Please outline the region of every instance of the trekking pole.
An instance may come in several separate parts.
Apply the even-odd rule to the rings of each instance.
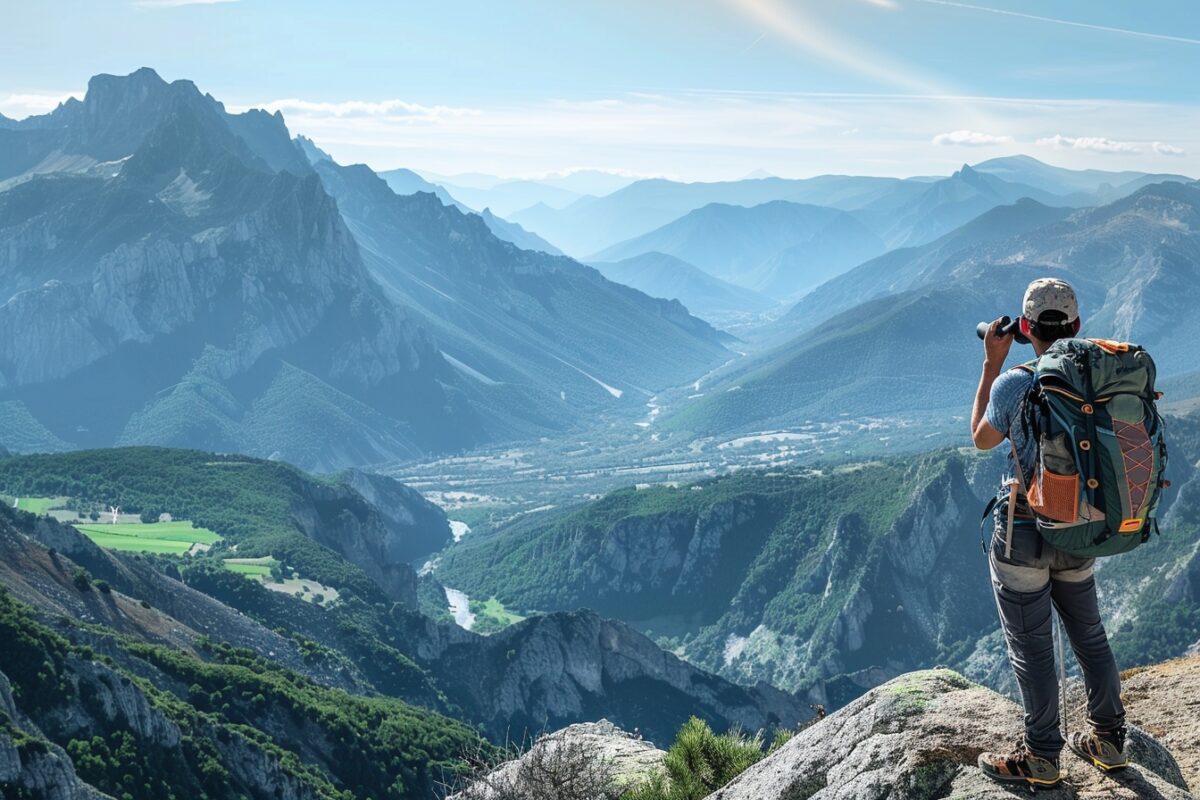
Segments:
[[[1064,742],[1068,741],[1069,737],[1068,711],[1067,706],[1067,681],[1065,647],[1065,626],[1059,613],[1055,609],[1054,616],[1057,622],[1056,629],[1056,655],[1059,666],[1060,700],[1060,726]]]

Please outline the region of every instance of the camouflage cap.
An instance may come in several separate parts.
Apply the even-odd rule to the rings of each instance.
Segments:
[[[1079,318],[1078,304],[1074,289],[1065,281],[1055,278],[1039,278],[1030,284],[1025,293],[1023,303],[1023,316],[1033,322],[1039,321],[1042,314],[1048,311],[1055,311],[1065,314],[1065,322],[1071,322]]]

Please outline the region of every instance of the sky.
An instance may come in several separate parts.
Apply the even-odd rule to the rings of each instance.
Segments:
[[[940,174],[996,156],[1025,153],[1062,166],[1200,174],[1200,2],[1193,0],[609,0],[370,1],[260,0],[0,0],[0,113],[16,118],[47,112],[66,96],[83,96],[89,75],[154,67],[166,80],[189,79],[234,110],[256,107],[282,111],[292,132],[309,136],[342,163],[365,162],[377,169],[404,167],[442,174],[475,172],[523,178],[588,168],[689,180],[735,179],[759,170],[790,178],[832,173],[908,176]]]

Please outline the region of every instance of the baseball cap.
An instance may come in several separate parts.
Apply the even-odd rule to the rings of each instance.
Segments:
[[[1064,322],[1072,322],[1079,318],[1078,304],[1074,289],[1065,281],[1055,278],[1040,278],[1030,283],[1024,295],[1023,304],[1023,317],[1037,323],[1045,312],[1054,311],[1065,315]]]

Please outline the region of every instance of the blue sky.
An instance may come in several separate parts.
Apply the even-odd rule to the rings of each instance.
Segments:
[[[736,178],[758,168],[790,178],[829,172],[900,175],[945,173],[964,163],[1021,151],[1064,166],[1200,173],[1200,2],[1182,1],[983,0],[967,3],[927,0],[621,0],[370,2],[125,0],[2,0],[0,35],[0,112],[16,117],[45,112],[63,96],[82,93],[89,75],[152,66],[167,79],[188,78],[232,108],[256,106],[282,110],[293,131],[310,135],[342,162],[363,161],[379,169],[404,166],[444,173],[471,171],[520,176],[589,167],[694,179]]]

